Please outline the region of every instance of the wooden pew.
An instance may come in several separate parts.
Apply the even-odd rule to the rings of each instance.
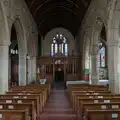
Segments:
[[[85,115],[86,113],[85,120],[120,120],[120,110],[86,110]]]
[[[105,94],[97,95],[92,94],[94,95],[82,95],[76,94],[78,95],[73,96],[73,107],[74,109],[76,104],[77,106],[77,99],[82,98],[101,98],[99,99],[105,98],[109,98],[107,99],[111,98],[115,98],[113,97],[117,98],[115,97],[120,98],[120,93],[119,95],[107,94],[109,95]]]
[[[32,112],[30,113],[35,113],[31,115],[38,117],[37,118],[41,117],[40,116],[38,109],[36,109],[36,105],[35,104],[34,99],[15,99],[11,98],[13,99],[7,98],[2,98],[1,100],[0,98],[0,103],[13,104],[18,104],[22,106],[24,105],[22,104],[29,104],[27,103],[31,104],[32,111],[31,109]]]
[[[93,110],[118,110],[119,109],[120,111],[120,102],[104,103],[87,103],[81,102],[80,109],[79,107],[77,115],[79,119],[82,119],[84,117],[86,109]]]
[[[41,91],[42,95],[41,97],[43,97],[43,108],[46,102],[47,102],[48,96],[48,91],[47,90],[49,89],[42,87],[43,88],[39,87],[42,85],[38,85],[36,86],[33,85],[29,86],[26,87],[24,86],[20,86],[11,90],[13,91],[11,92],[15,91],[13,92],[18,91],[23,91],[21,92],[29,91],[33,91],[38,93],[39,90],[39,94]]]
[[[8,92],[4,95],[0,95],[0,120],[7,120],[5,119],[12,120],[30,120],[31,118],[32,116],[32,120],[36,120],[37,119],[36,117],[37,115],[38,119],[40,118],[40,114],[42,111],[44,106],[47,101],[48,98],[50,94],[50,85],[28,85],[26,86],[20,86],[14,87]],[[12,115],[12,117],[10,117],[6,118],[6,114],[7,116]]]
[[[115,95],[111,94],[111,92],[107,89],[109,88],[104,86],[103,85],[101,89],[100,87],[102,86],[81,85],[76,85],[69,87],[68,94],[68,96],[70,100],[73,104],[73,108],[74,107],[77,114],[78,115],[78,119],[83,120],[81,119],[88,120],[119,120],[120,118],[120,95]],[[104,112],[105,110],[105,114]]]
[[[48,97],[50,95],[50,90],[51,90],[51,88],[49,84],[45,84],[45,85],[39,85],[39,84],[36,84],[36,85],[35,84],[27,85],[27,86],[18,86],[18,87],[14,87],[14,88],[12,88],[12,91],[14,91],[15,90],[16,91],[16,90],[22,90],[25,89],[26,90],[26,89],[31,89],[32,90],[32,89],[36,89],[37,90],[39,89],[40,90],[47,92],[45,93],[47,96]],[[47,99],[48,99],[48,98]]]
[[[30,103],[20,103],[22,104],[16,103],[9,103],[3,102],[5,103],[1,102],[3,103],[0,102],[0,110],[23,110],[28,109],[29,114],[28,115],[29,118],[33,120],[36,120],[36,112],[33,110],[35,110],[32,102],[32,104]]]
[[[0,120],[29,120],[28,113],[29,115],[28,109],[23,109],[25,110],[0,110]]]
[[[49,97],[51,90],[51,85],[49,84],[40,85],[38,84],[28,84],[30,85],[26,85],[33,88],[34,86],[35,88],[38,87],[43,88],[41,87],[46,88],[47,88],[48,94]]]
[[[103,86],[93,85],[73,85],[69,87],[68,90],[68,96],[71,102],[72,102],[72,99],[75,91],[76,94],[77,90],[79,93],[80,91],[83,92],[88,92],[88,91],[90,92],[88,93],[97,91],[102,92],[108,92],[106,93],[110,92],[109,93],[111,92],[109,91],[107,86]]]
[[[35,98],[35,96],[39,97],[40,113],[43,111],[43,108],[45,104],[43,96],[42,97],[41,92],[37,91],[38,92],[32,91],[15,91],[11,92],[7,92],[6,94],[8,95],[12,95],[17,96],[17,94],[19,98],[19,95],[30,96],[34,96]]]
[[[0,102],[4,102],[3,101],[5,102],[6,100],[6,103],[12,103],[14,101],[18,101],[16,102],[22,101],[22,103],[34,102],[34,107],[36,108],[38,119],[40,116],[40,112],[41,114],[40,107],[39,100],[38,96],[35,97],[34,95],[30,96],[32,95],[0,95]]]
[[[42,96],[44,100],[43,99],[44,105],[47,101],[48,97],[48,92],[47,88],[42,87],[41,89],[39,86],[35,87],[34,85],[34,87],[30,86],[24,87],[26,86],[19,86],[19,87],[12,89],[11,92],[15,91],[13,92],[18,91],[23,91],[23,92],[27,91],[31,91],[38,92],[38,90],[41,94],[42,92]]]
[[[96,94],[96,93],[94,93],[90,95],[90,94],[79,94],[78,92],[77,94],[74,93],[72,96],[72,104],[73,104],[73,109],[74,108],[78,97],[80,98],[109,98],[109,97],[114,97],[115,96],[115,97],[120,97],[120,95],[113,95],[114,94],[106,93],[106,94],[105,93],[99,94],[98,93]],[[97,95],[98,94],[98,95]]]

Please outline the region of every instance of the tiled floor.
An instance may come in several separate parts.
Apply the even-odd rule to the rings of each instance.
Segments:
[[[76,120],[76,116],[71,107],[70,106],[69,102],[67,98],[66,92],[63,90],[53,90],[51,93],[51,95],[46,106],[45,105],[44,112],[42,114],[40,119],[43,120]]]

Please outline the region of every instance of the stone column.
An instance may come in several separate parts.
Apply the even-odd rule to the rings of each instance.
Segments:
[[[92,49],[91,58],[91,83],[96,85],[99,84],[99,74],[98,61],[98,50],[99,52],[98,44],[94,44],[96,45],[92,45]]]
[[[19,85],[21,86],[25,86],[26,84],[26,73],[27,75],[26,70],[26,54],[24,55],[19,55]]]
[[[89,84],[92,84],[91,79],[91,62],[92,64],[91,59],[91,55],[89,55]]]
[[[114,41],[112,42],[108,42],[108,66],[109,80],[109,87],[112,92],[118,94],[120,93],[120,42],[118,41]]]
[[[36,81],[36,57],[32,57],[31,60],[31,79],[32,81]]]
[[[44,39],[41,35],[41,47],[40,45],[41,49],[41,56],[45,55],[44,54],[44,48],[45,50],[44,45]]]
[[[28,59],[28,83],[29,85],[32,81],[32,77],[31,68],[31,64],[32,60],[30,59]]]
[[[9,48],[10,42],[5,42],[7,43],[0,44],[0,94],[3,94],[8,91],[8,73],[9,63],[8,65],[9,61],[9,53],[8,55],[9,51]]]

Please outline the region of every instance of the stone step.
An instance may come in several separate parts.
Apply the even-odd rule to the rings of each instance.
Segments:
[[[60,113],[55,114],[47,113],[49,114],[44,113],[40,115],[42,116],[39,118],[48,118],[52,117],[57,118],[55,117],[59,118],[57,117],[66,118],[76,118],[76,115],[74,114],[66,114],[62,113],[64,114]]]
[[[44,111],[73,111],[73,109],[71,108],[67,108],[69,109],[65,108],[58,108],[60,109],[56,108],[44,108]]]
[[[63,109],[50,108],[48,109],[44,109],[44,114],[49,114],[47,113],[52,114],[57,114],[55,113],[60,114],[74,114],[73,110],[71,109],[65,109],[61,108]]]
[[[66,104],[59,104],[55,103],[57,104],[48,104],[47,103],[46,108],[56,108],[54,107],[59,108],[57,107],[62,108],[71,108],[70,105]]]

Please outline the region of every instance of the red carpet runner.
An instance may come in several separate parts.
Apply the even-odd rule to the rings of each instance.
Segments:
[[[73,110],[70,106],[69,102],[67,98],[67,96],[64,90],[53,90],[46,106],[45,107],[44,111],[41,116],[40,119],[43,120],[76,120],[76,116],[74,112],[73,111]]]

